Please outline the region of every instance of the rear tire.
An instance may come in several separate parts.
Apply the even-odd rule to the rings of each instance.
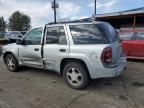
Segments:
[[[74,89],[78,89],[79,90],[87,88],[88,85],[90,80],[89,77],[88,72],[86,68],[83,64],[76,62],[71,62],[69,63],[64,67],[63,72],[63,77],[68,86],[69,86]]]
[[[16,58],[15,58],[13,54],[8,54],[5,59],[6,64],[8,69],[12,72],[17,72],[18,70],[18,62]]]

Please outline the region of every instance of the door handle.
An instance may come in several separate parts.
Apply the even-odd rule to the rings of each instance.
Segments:
[[[60,52],[66,52],[66,49],[59,49]]]
[[[35,48],[34,51],[39,51],[39,48]]]

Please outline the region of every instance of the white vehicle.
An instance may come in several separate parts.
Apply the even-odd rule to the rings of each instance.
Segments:
[[[51,24],[47,24],[44,29],[42,28],[36,28],[29,31],[23,38],[18,40],[15,44],[10,44],[3,47],[3,59],[9,70],[14,72],[18,71],[18,68],[23,65],[33,67],[51,70],[55,71],[62,75],[67,84],[71,87],[75,89],[83,89],[87,87],[89,83],[90,79],[104,78],[109,77],[116,77],[122,73],[126,66],[126,57],[123,57],[121,44],[119,41],[119,37],[116,32],[114,28],[109,24],[104,22],[85,22],[81,23],[71,23]]]

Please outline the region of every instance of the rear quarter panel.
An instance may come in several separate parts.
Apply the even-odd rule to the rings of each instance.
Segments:
[[[73,58],[81,58],[86,61],[89,61],[92,62],[90,61],[94,62],[92,61],[96,62],[101,63],[101,55],[104,49],[105,48],[109,45],[73,45],[71,46],[70,47],[70,52],[69,57],[71,58],[75,57]]]
[[[101,61],[101,56],[104,49],[110,45],[104,44],[106,45],[71,45],[70,47],[70,51],[69,58],[73,58],[83,60],[81,61],[85,62],[86,65],[89,71],[91,76],[93,75],[93,73],[97,70],[92,70],[95,69],[104,68],[104,67]],[[96,68],[93,68],[94,67]]]

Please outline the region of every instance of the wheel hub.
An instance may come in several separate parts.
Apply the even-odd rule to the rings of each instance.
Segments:
[[[7,63],[8,66],[12,71],[15,67],[15,65],[12,58],[8,58]]]
[[[81,72],[77,69],[75,68],[71,68],[67,73],[67,77],[69,82],[74,85],[79,85],[82,81],[82,76]]]

